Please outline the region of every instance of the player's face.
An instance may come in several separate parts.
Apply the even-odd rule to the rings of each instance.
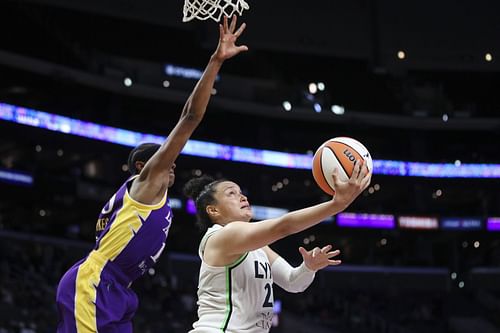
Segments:
[[[175,180],[175,173],[174,171],[176,167],[176,164],[174,163],[171,168],[169,172],[169,176],[168,185],[169,189],[174,184]]]
[[[240,188],[236,183],[229,181],[225,181],[218,184],[215,195],[217,202],[216,206],[222,219],[226,222],[239,221],[244,221],[249,222],[253,216],[250,204],[246,196],[242,192]]]

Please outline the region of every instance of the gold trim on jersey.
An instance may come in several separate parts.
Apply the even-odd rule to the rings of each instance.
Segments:
[[[123,196],[123,206],[117,213],[115,219],[112,223],[108,231],[100,241],[98,251],[106,258],[112,261],[119,255],[132,239],[142,226],[143,222],[149,217],[153,209],[152,207],[139,207],[134,204],[129,196]]]
[[[80,266],[77,273],[75,288],[75,308],[74,312],[77,331],[79,333],[92,333],[97,332],[96,301],[97,295],[97,288],[100,282],[100,276],[103,269],[106,264],[107,260],[95,251],[92,251],[84,262]]]
[[[160,208],[165,204],[167,196],[168,191],[168,187],[167,189],[164,194],[164,195],[159,203],[150,205],[148,204],[144,204],[138,201],[131,197],[128,190],[128,186],[126,186],[125,191],[124,198],[128,197],[133,204],[137,207],[143,209],[148,209],[155,210]],[[138,175],[133,177],[127,182],[127,185],[130,181],[131,182],[138,177]]]

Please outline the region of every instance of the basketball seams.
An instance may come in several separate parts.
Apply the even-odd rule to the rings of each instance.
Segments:
[[[350,178],[349,175],[342,162],[337,155],[334,149],[331,147],[327,145],[324,147],[327,148],[330,150],[337,161],[338,165],[340,165],[341,169],[341,171],[343,171],[346,178],[348,179]],[[323,173],[323,168],[321,168],[322,170]]]
[[[357,160],[363,160],[365,163],[365,167],[369,170],[367,166],[366,165],[366,161],[357,149],[346,143],[338,141],[333,141],[330,143],[337,145],[341,145],[350,149],[351,153],[354,155]],[[354,168],[354,162],[350,161],[347,157],[340,155],[341,159],[337,157],[340,161],[344,161],[348,163],[351,167],[349,172],[346,171],[347,177],[350,178],[350,173],[351,175]],[[340,164],[344,167],[343,163]]]
[[[327,193],[333,195],[334,191],[327,181],[323,171],[322,163],[321,159],[323,152],[324,147],[323,146],[318,149],[313,159],[314,163],[313,164],[313,176],[320,188]]]
[[[337,137],[337,138],[329,140],[329,142],[342,144],[346,146],[358,154],[360,158],[364,160],[365,164],[364,164],[368,170],[368,172],[372,172],[370,167],[368,167],[369,162],[363,156],[360,152],[361,149],[365,151],[369,154],[368,149],[360,142],[352,138],[348,137]],[[352,143],[360,147],[355,147],[351,144],[345,142],[345,140],[350,141],[354,141]]]

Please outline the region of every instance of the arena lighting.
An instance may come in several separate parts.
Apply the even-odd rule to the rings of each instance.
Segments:
[[[29,174],[14,170],[0,169],[0,181],[20,185],[26,185],[30,186],[33,185],[33,176]]]
[[[500,231],[500,217],[491,217],[487,219],[487,224],[486,226],[488,231]]]
[[[128,77],[126,77],[123,82],[126,87],[128,87],[132,86],[132,83],[133,85],[132,79],[131,79]]]
[[[401,229],[428,229],[426,230],[438,229],[439,224],[438,219],[434,217],[416,216],[398,216],[398,224]]]
[[[133,147],[143,142],[153,142],[160,143],[164,141],[165,137],[137,132],[98,124],[12,105],[0,103],[0,119],[15,123],[83,137]],[[226,145],[196,140],[190,140],[181,153],[186,155],[230,161],[285,168],[311,170],[312,154],[297,154]],[[439,178],[500,178],[500,164],[471,164],[461,163],[459,167],[452,163],[428,163],[382,160],[373,160],[373,174],[392,176],[405,176]]]
[[[282,104],[283,107],[285,111],[290,111],[292,110],[292,106],[290,102],[288,101],[284,101]]]
[[[337,225],[340,227],[361,228],[391,229],[394,229],[396,225],[394,215],[386,214],[372,214],[350,213],[341,213],[336,216]]]
[[[345,112],[345,108],[341,106],[337,105],[332,105],[331,110],[334,114],[339,115],[343,115]]]
[[[290,211],[282,208],[252,205],[251,207],[253,215],[253,220],[261,220],[274,218],[279,217]],[[196,214],[196,207],[194,202],[192,199],[188,199],[186,203],[186,212],[193,215]]]
[[[457,217],[447,217],[445,218],[441,218],[441,228],[451,230],[478,230],[482,229],[483,224],[480,218],[471,217],[467,218]]]
[[[200,79],[203,73],[203,71],[195,68],[192,68],[179,66],[172,64],[166,64],[165,67],[165,73],[169,76],[179,77],[183,78],[196,80]],[[216,77],[216,81],[219,81],[220,77],[218,74]]]
[[[272,207],[253,205],[251,207],[253,214],[253,219],[257,220],[261,220],[275,218],[279,217],[289,212],[289,210],[287,209]]]
[[[318,87],[316,83],[310,83],[308,87],[309,92],[314,95],[315,94],[317,93],[318,89]]]
[[[320,113],[322,110],[322,108],[320,104],[319,103],[315,103],[314,105],[314,109],[316,113]]]
[[[169,197],[168,202],[169,200],[169,204],[172,209],[181,209],[183,207],[182,200],[178,198]]]

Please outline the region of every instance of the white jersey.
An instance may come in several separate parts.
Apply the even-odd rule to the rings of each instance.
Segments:
[[[207,265],[203,259],[204,248],[209,237],[223,227],[219,225],[214,225],[205,234],[200,244],[199,253],[202,260],[199,277],[198,294],[198,321],[193,324],[194,329],[189,333],[218,333],[222,332],[231,333],[268,333],[271,327],[273,316],[273,292],[272,287],[273,283],[270,264],[266,253],[260,249],[248,252],[232,264],[224,267],[215,267]]]

